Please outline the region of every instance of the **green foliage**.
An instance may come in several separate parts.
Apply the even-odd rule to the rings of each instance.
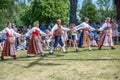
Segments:
[[[24,8],[21,7],[21,2],[20,4],[18,1],[19,0],[1,0],[0,3],[0,29],[4,28],[5,26],[6,28],[6,23],[9,22],[15,23],[20,26],[23,24],[21,20],[20,21],[20,17],[21,15],[19,14],[23,14],[23,12]],[[23,6],[24,6],[26,5],[22,5]]]
[[[69,0],[34,0],[29,7],[30,8],[26,8],[25,11],[25,13],[23,15],[21,19],[22,19],[25,25],[33,24],[34,21],[38,20],[41,22],[39,23],[46,22],[47,24],[51,21],[57,21],[55,20],[59,18],[64,22],[68,22],[69,10]]]
[[[55,22],[59,17],[62,21],[67,23],[72,20],[74,22],[76,19],[75,7],[77,2],[75,3],[73,3],[77,0],[73,1],[75,0],[24,0],[21,2],[21,0],[0,0],[0,29],[4,28],[6,25],[6,24],[8,21],[13,22],[17,25],[19,26],[28,25],[32,25],[34,21],[39,20],[40,23],[44,22],[48,24],[52,21]],[[92,0],[84,0],[82,7],[83,8],[79,11],[80,13],[80,17],[83,21],[84,17],[86,17],[90,18],[90,22],[94,22],[98,21],[103,20],[107,17],[116,18],[116,10],[114,5],[113,5],[111,0],[97,0],[97,9],[96,7],[92,2]],[[74,4],[74,5],[70,7],[70,1]],[[69,16],[70,14],[72,15],[71,17]],[[71,10],[70,12],[70,8],[72,8]]]
[[[98,21],[99,19],[96,13],[97,13],[97,9],[95,5],[93,4],[91,0],[84,0],[83,2],[82,9],[80,11],[82,21],[85,17],[88,17],[90,20],[90,22]]]
[[[12,20],[13,19],[12,14],[13,16],[13,11],[14,5],[12,4],[14,4],[13,0],[1,0],[0,3],[0,28],[1,28],[5,27],[7,22]],[[9,14],[8,15],[8,13],[9,13]]]
[[[98,12],[96,13],[100,15],[98,16],[103,20],[107,17],[116,18],[116,12],[115,5],[111,3],[113,3],[113,1],[111,0],[98,0],[96,3],[98,7]]]

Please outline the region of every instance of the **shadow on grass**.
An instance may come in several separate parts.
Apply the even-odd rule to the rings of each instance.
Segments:
[[[73,61],[120,61],[120,59],[44,59],[47,60],[67,60],[70,61],[68,60]]]
[[[16,60],[15,63],[14,60],[10,59],[3,60],[0,62],[8,63],[6,64],[11,64],[25,68],[29,68],[37,65],[38,66],[57,66],[62,65],[64,64],[57,63],[51,62],[53,63],[45,61],[44,58],[30,59],[31,58],[27,59],[23,60],[25,59],[21,60],[18,60],[20,59]],[[19,63],[18,61],[26,61],[27,60],[28,61],[32,61],[26,64],[29,64],[25,66],[26,65],[21,65],[20,62]],[[16,61],[17,61],[17,64],[16,62]]]
[[[120,59],[117,59],[117,58],[116,59],[55,59],[55,58],[52,58],[52,59],[37,58],[37,59],[25,59],[25,60],[23,59],[23,60],[21,59],[16,60],[15,62],[17,61],[17,63],[14,63],[14,61],[12,60],[7,59],[3,61],[3,62],[5,61],[5,63],[7,63],[7,64],[12,64],[17,66],[19,66],[24,68],[30,68],[35,66],[60,66],[60,65],[65,65],[66,64],[56,63],[56,62],[47,62],[47,61],[60,61],[60,62],[63,62],[63,61],[69,61],[70,62],[70,61],[98,61],[99,62],[99,61],[120,61]],[[27,63],[27,65],[21,65],[20,62],[18,62],[18,61],[31,61],[31,62]],[[13,61],[12,63],[11,61]],[[9,61],[8,60],[9,60]],[[2,62],[2,61],[1,62]]]
[[[43,66],[52,66],[63,65],[61,64],[56,63],[58,64],[55,63],[49,63],[51,62],[48,63],[44,61],[45,62],[39,62],[43,60],[43,58],[38,58],[40,59],[37,59],[34,61],[30,63],[26,66],[24,66],[24,68],[28,68],[32,67],[36,65]]]
[[[60,53],[56,54],[57,53],[53,54],[47,54],[49,53],[45,54],[45,57],[43,58],[48,58],[46,57],[50,58],[54,58],[63,57],[64,55]],[[29,58],[30,58],[41,57],[40,55],[35,55],[30,57]],[[29,57],[25,56],[24,57],[22,56],[18,58],[27,58]]]
[[[68,60],[75,61],[120,61],[120,59],[118,58],[114,59],[116,58],[110,59],[64,59],[60,58],[62,59],[50,58],[51,59],[47,58],[49,59],[45,58],[47,59],[39,58],[40,59],[36,58],[38,59],[35,58],[31,59],[33,58],[28,58],[20,59],[20,58],[16,60],[10,59],[0,60],[1,62],[8,61],[31,61],[35,60],[35,62],[42,60],[41,61],[47,60],[51,60],[58,61],[56,60],[60,61],[58,60],[63,61],[61,60],[65,61],[64,60],[68,61],[66,60],[70,61]]]
[[[79,53],[83,54],[82,53],[84,54],[86,52],[92,52],[99,51],[103,51],[107,50],[105,51],[110,50],[112,49],[100,49],[102,50],[94,49],[93,47],[92,51],[90,51],[86,48],[87,49],[83,49],[81,50],[80,48],[79,52],[74,51],[76,50],[70,51],[67,52],[70,53],[76,53],[74,54]]]

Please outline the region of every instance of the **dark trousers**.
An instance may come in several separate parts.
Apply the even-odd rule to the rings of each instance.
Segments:
[[[57,47],[58,43],[61,45],[62,48],[64,46],[61,36],[55,36],[55,39],[54,48]]]

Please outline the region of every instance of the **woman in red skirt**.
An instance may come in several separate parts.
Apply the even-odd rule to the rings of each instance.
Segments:
[[[15,60],[16,58],[15,45],[15,37],[20,37],[21,35],[15,32],[12,28],[12,25],[9,21],[7,24],[7,27],[3,30],[0,32],[1,37],[2,35],[6,35],[6,41],[3,48],[2,52],[1,59],[4,60],[4,56],[10,56],[14,58]]]
[[[46,36],[46,34],[39,29],[39,22],[37,21],[35,22],[34,23],[34,27],[25,34],[27,36],[31,36],[32,37],[29,44],[27,54],[28,57],[30,57],[30,54],[41,54],[39,55],[44,56],[44,53],[42,47],[42,41],[41,36]]]

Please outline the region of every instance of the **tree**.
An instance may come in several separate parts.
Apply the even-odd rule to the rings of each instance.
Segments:
[[[99,17],[103,20],[107,17],[115,18],[116,16],[115,12],[116,14],[115,5],[113,4],[113,0],[99,0],[96,2],[98,7],[98,11],[97,14],[101,15]]]
[[[116,4],[117,15],[117,19],[120,20],[120,0],[114,0],[115,6]]]
[[[0,27],[1,28],[5,27],[7,22],[12,20],[13,18],[12,19],[13,12],[13,8],[15,8],[14,3],[14,1],[12,0],[1,0],[0,3],[0,24],[1,22]],[[8,15],[8,13],[9,13],[9,14]]]
[[[95,5],[93,4],[91,0],[85,0],[83,1],[82,10],[81,8],[80,13],[82,20],[86,17],[87,17],[91,20],[89,21],[92,22],[99,21],[99,17],[98,19],[96,12],[97,14],[97,9]]]
[[[77,18],[76,14],[77,10],[76,12],[77,8],[77,0],[70,0],[70,23],[75,23],[76,25],[77,21],[76,18]]]
[[[67,0],[34,0],[29,7],[29,8],[26,9],[24,14],[23,15],[21,19],[22,19],[25,25],[33,24],[34,21],[39,20],[40,22],[41,23],[46,21],[47,25],[50,21],[57,21],[55,20],[59,18],[64,22],[68,22],[69,16],[68,18],[69,14],[69,1]]]

